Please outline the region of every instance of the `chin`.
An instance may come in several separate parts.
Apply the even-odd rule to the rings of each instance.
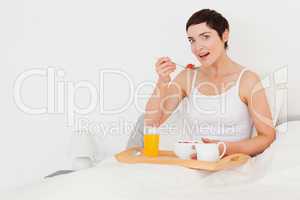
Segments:
[[[199,61],[201,65],[201,66],[206,67],[213,65],[214,61],[209,60],[203,61],[204,60],[199,60]]]
[[[214,55],[209,55],[207,58],[203,59],[199,57],[197,57],[197,59],[201,65],[202,66],[210,66],[214,64],[217,60]]]

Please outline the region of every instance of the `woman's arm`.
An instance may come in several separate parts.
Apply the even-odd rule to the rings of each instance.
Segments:
[[[154,126],[158,127],[160,123],[160,119],[162,115],[162,111],[160,108],[161,102],[163,98],[167,95],[168,86],[168,82],[166,83],[159,79],[158,80],[154,90],[146,105],[144,121],[145,126],[146,125]]]
[[[173,66],[173,63],[168,59],[165,58],[165,63],[159,61],[164,61],[163,58],[157,62],[156,67],[157,72],[159,75],[155,88],[152,95],[148,101],[146,105],[144,121],[145,126],[146,125],[154,126],[158,127],[165,122],[172,113],[177,107],[186,94],[185,90],[187,84],[186,83],[188,70],[186,69],[182,71],[177,75],[173,81],[170,81],[170,77],[169,75],[175,68],[167,68]]]
[[[273,125],[271,112],[264,89],[259,78],[255,73],[246,71],[241,82],[241,96],[244,97],[247,103],[249,111],[255,127],[257,131],[257,136],[253,137],[253,138],[235,142],[225,142],[227,147],[226,156],[234,153],[244,153],[249,155],[254,156],[261,153],[268,147],[272,144],[276,137],[275,130]],[[219,141],[206,139],[204,137],[203,141],[210,143]],[[221,145],[220,150],[223,150]]]
[[[270,135],[271,136],[262,133],[252,138],[235,142],[229,142],[225,141],[226,147],[226,154],[224,155],[230,155],[236,153],[243,153],[251,156],[255,156],[261,153],[274,141],[274,137]],[[208,143],[215,143],[220,142],[217,140],[213,140],[205,138],[203,138],[203,142]],[[223,147],[224,146],[220,145],[220,152],[223,152]]]

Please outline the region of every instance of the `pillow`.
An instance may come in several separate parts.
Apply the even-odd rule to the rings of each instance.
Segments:
[[[277,171],[285,169],[288,169],[296,166],[300,166],[300,159],[299,155],[300,149],[300,121],[291,121],[283,123],[282,124],[276,127],[276,141],[275,139],[274,145],[272,145],[273,150],[272,169],[273,171]]]
[[[265,91],[268,101],[272,115],[273,123],[274,127],[276,127],[279,123],[279,117],[283,109],[284,103],[286,103],[287,95],[287,91],[285,88],[281,88],[277,86],[276,80],[278,80],[279,79],[275,79],[270,75],[260,79],[265,90]]]

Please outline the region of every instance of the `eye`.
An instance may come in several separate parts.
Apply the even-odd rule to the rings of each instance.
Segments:
[[[210,37],[210,35],[204,35],[201,37],[205,40],[209,39]]]
[[[191,44],[195,41],[193,39],[189,39],[189,41]]]

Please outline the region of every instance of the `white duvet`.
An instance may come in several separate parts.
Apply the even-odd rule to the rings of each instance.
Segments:
[[[256,198],[281,199],[300,199],[300,161],[299,156],[300,148],[298,144],[300,136],[300,122],[294,122],[289,124],[289,134],[282,133],[273,144],[263,153],[256,157],[249,160],[249,162],[242,166],[234,169],[217,172],[213,172],[197,171],[177,166],[138,164],[125,164],[117,162],[114,158],[109,158],[100,163],[95,167],[73,173],[42,180],[42,181],[16,189],[0,195],[0,199],[7,200],[15,199],[26,200],[73,200],[86,199],[90,200],[109,199],[151,200],[164,199],[171,199],[175,200],[182,199],[201,199],[205,198],[210,200],[227,199],[252,199]]]

